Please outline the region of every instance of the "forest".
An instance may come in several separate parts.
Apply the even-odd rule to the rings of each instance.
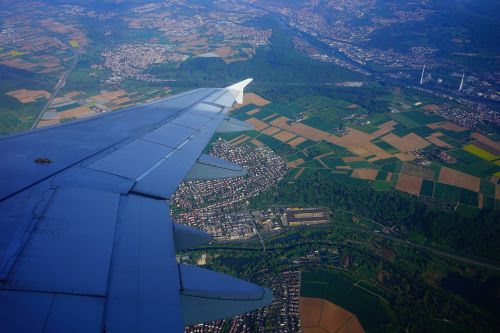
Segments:
[[[280,182],[277,188],[263,193],[251,201],[251,208],[267,207],[275,205],[320,206],[329,207],[332,211],[339,210],[347,210],[376,221],[388,227],[397,227],[404,236],[413,233],[421,234],[425,244],[452,250],[457,253],[488,259],[495,262],[500,256],[500,245],[498,241],[500,237],[500,213],[487,209],[482,210],[470,208],[458,209],[452,212],[440,210],[428,205],[409,195],[394,190],[378,192],[372,189],[364,187],[355,187],[340,183],[330,176],[322,173],[312,173],[294,182]]]

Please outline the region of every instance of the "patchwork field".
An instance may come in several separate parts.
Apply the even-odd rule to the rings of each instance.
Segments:
[[[22,103],[29,103],[34,102],[38,99],[40,98],[47,99],[49,98],[51,94],[47,91],[43,90],[33,90],[21,89],[19,90],[7,92],[7,96],[8,95],[17,99]]]
[[[378,114],[368,118],[364,124],[348,126],[342,135],[338,135],[315,116],[304,119],[296,119],[301,110],[297,105],[284,105],[273,103],[253,93],[246,104],[234,110],[232,115],[254,125],[255,129],[252,139],[273,149],[286,158],[290,170],[289,179],[293,181],[314,172],[328,173],[344,182],[371,187],[378,191],[396,190],[418,196],[422,196],[484,208],[500,208],[500,154],[500,143],[486,136],[444,120],[434,115],[418,111]],[[447,160],[436,158],[426,161],[421,152],[429,152],[439,148],[451,157]],[[257,145],[248,138],[241,137],[231,141],[235,145],[250,143]],[[342,103],[342,107],[349,109],[349,103]],[[357,112],[359,107],[351,109]]]
[[[332,329],[338,326],[338,320],[347,324],[354,319],[356,319],[348,326],[356,332],[362,332],[364,328],[368,331],[377,328],[382,328],[391,323],[393,319],[393,312],[386,302],[382,293],[371,285],[360,281],[354,281],[338,272],[318,271],[314,272],[303,272],[301,278],[301,300],[301,318],[305,317],[304,327],[312,329],[315,325],[327,329]],[[322,315],[318,321],[318,310],[320,314],[327,314],[324,319]],[[351,332],[350,330],[342,331],[344,330],[336,331],[332,332]],[[313,330],[307,332],[318,332]],[[321,301],[328,301],[322,304]]]
[[[64,121],[89,117],[97,114],[114,110],[140,103],[146,103],[169,95],[171,90],[168,86],[164,88],[146,91],[142,94],[136,93],[129,93],[123,89],[112,91],[102,90],[99,94],[87,97],[82,92],[76,91],[71,91],[54,99],[42,117],[40,122],[38,123],[38,127],[43,127],[58,124]],[[35,96],[33,92],[30,96]],[[39,95],[43,95],[40,91]]]

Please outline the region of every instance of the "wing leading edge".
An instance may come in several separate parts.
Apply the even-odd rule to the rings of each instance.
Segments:
[[[170,217],[169,199],[183,179],[211,179],[246,175],[246,169],[234,164],[201,153],[215,131],[226,132],[248,130],[252,126],[228,117],[227,110],[235,101],[241,103],[245,86],[250,83],[249,79],[226,88],[218,89],[199,89],[156,102],[115,112],[85,120],[0,138],[0,150],[2,157],[0,187],[0,326],[4,332],[182,332],[184,325],[224,318],[267,305],[272,301],[272,291],[219,273],[175,262],[175,251],[206,243],[211,239],[209,235],[195,229],[173,223]],[[51,162],[42,164],[34,162],[41,159]]]

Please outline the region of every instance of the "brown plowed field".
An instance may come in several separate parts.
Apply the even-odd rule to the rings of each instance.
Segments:
[[[392,133],[391,133],[381,138],[384,141],[388,143],[402,152],[407,152],[415,148],[422,148],[427,147],[430,143],[416,134],[415,133],[411,133],[403,137],[400,137]]]
[[[354,178],[370,180],[375,180],[378,173],[378,170],[367,168],[357,168],[359,169],[354,169],[351,176]]]
[[[480,178],[458,171],[446,167],[442,167],[439,175],[438,182],[442,183],[468,189],[472,191],[479,192],[480,188]]]
[[[453,131],[458,132],[466,131],[468,129],[450,122],[439,122],[441,123],[437,123],[429,124],[426,126],[432,129],[444,129]]]
[[[270,126],[266,123],[258,119],[254,118],[251,118],[245,121],[253,125],[257,131],[260,131]]]
[[[400,190],[400,191],[416,195],[419,195],[423,179],[419,177],[412,176],[401,174],[400,174],[396,185],[396,189]]]
[[[282,131],[272,136],[275,138],[285,143],[295,137],[297,136],[293,133],[286,131]]]
[[[298,137],[294,139],[287,143],[291,146],[294,147],[295,147],[300,144],[304,142],[305,140],[306,142],[306,139],[302,137]]]
[[[345,333],[349,332],[356,333],[361,333],[365,331],[356,316],[344,309],[328,301],[322,299],[305,297],[300,297],[300,313],[302,325],[304,333],[312,333],[321,332],[334,333],[332,332]]]
[[[442,136],[443,134],[439,132],[436,132],[431,135],[426,137],[425,139],[434,144],[440,147],[454,148],[454,146],[440,139],[439,140],[439,136]]]
[[[268,135],[272,135],[271,136],[281,131],[282,130],[276,127],[271,126],[261,131],[263,133]]]

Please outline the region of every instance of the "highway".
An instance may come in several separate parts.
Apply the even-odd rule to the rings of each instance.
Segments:
[[[57,96],[59,92],[64,86],[66,83],[67,79],[76,66],[76,65],[78,61],[78,54],[76,49],[73,49],[74,59],[73,57],[73,62],[70,68],[64,74],[59,80],[47,102],[38,115],[33,124],[31,128],[31,130],[35,129],[38,125],[45,112],[49,107]]]

